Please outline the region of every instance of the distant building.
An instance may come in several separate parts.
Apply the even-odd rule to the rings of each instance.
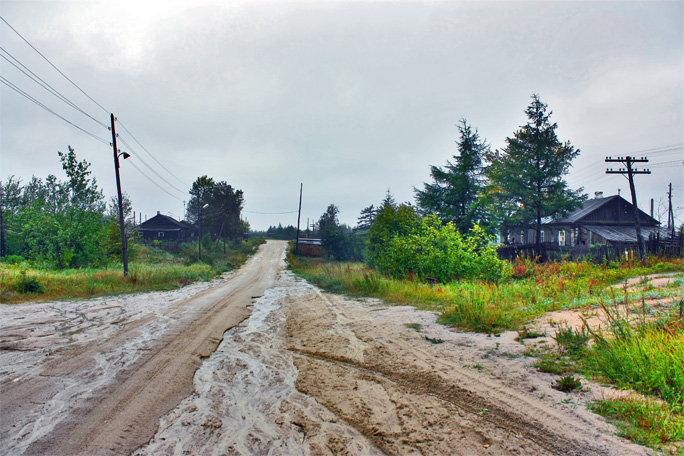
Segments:
[[[195,241],[198,235],[198,231],[194,225],[184,221],[178,221],[169,216],[163,215],[158,211],[157,215],[144,222],[139,226],[138,230],[143,240],[151,242],[156,240],[165,241],[174,241],[179,243],[186,242]]]
[[[322,256],[322,243],[321,239],[302,238],[300,237],[298,241],[299,254],[305,256]]]

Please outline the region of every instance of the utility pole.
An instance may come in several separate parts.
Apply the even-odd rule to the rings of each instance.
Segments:
[[[128,276],[128,256],[127,237],[125,232],[122,196],[119,168],[119,153],[117,147],[117,139],[115,129],[115,118],[112,112],[110,117],[111,123],[112,139],[114,158],[116,179],[118,200],[119,218],[122,243],[123,271],[124,277]],[[128,158],[129,154],[123,152],[124,159]]]
[[[674,239],[674,233],[675,227],[672,203],[672,183],[669,184],[668,199],[669,203],[668,212],[668,231],[672,239]]]
[[[617,170],[613,170],[612,168],[606,170],[606,174],[618,174],[627,175],[629,182],[633,208],[636,233],[639,251],[642,258],[645,258],[646,254],[644,240],[641,234],[639,211],[637,204],[637,200],[633,176],[636,174],[651,174],[650,170],[636,170],[632,165],[636,163],[647,163],[649,160],[643,157],[639,158],[628,156],[624,157],[618,157],[615,159],[611,157],[606,157],[605,162],[614,163],[621,163],[625,164],[626,168],[621,168]]]
[[[298,220],[297,225],[296,240],[296,244],[295,253],[298,254],[299,252],[298,248],[299,242],[300,223],[301,215],[302,196],[303,188],[303,183],[301,183],[300,186],[300,197],[299,201]]]

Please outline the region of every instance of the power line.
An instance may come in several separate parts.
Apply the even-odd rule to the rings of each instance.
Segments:
[[[0,81],[6,85],[11,89],[23,96],[48,112],[52,114],[81,131],[87,134],[97,140],[105,144],[110,144],[108,140],[103,139],[68,120],[45,105],[36,99],[2,76],[0,74]]]
[[[126,127],[122,122],[117,119],[120,126],[132,137],[135,142],[141,146],[144,151],[148,153],[159,165],[180,183],[187,186],[188,185],[170,171],[150,152],[144,146]]]
[[[252,211],[242,210],[242,212],[254,214],[267,215],[275,215],[290,214],[299,212],[297,210],[293,211],[281,212],[260,212]]]
[[[82,89],[53,64],[50,60],[46,57],[35,47],[15,29],[0,15],[0,19],[25,42],[55,69],[59,73],[66,79],[75,87],[89,99],[98,106],[109,115],[110,111],[105,108],[91,97]]]
[[[147,167],[151,171],[160,179],[172,188],[180,193],[185,194],[185,191],[179,189],[173,185],[169,182],[163,177],[152,167],[145,161],[144,161],[140,155],[136,153],[130,145],[122,137],[121,139],[118,134],[117,137],[125,146],[129,148],[129,151]]]
[[[175,199],[179,201],[183,201],[181,199],[175,196],[162,187],[156,182],[153,180],[144,172],[133,162],[130,162],[131,165],[150,182],[155,185],[170,196]]]
[[[44,89],[71,107],[91,119],[105,128],[107,128],[106,124],[98,120],[86,112],[37,75],[6,50],[0,46],[0,49],[12,58],[17,64],[11,61],[5,56],[0,54],[0,56]],[[22,68],[16,65],[19,64]]]

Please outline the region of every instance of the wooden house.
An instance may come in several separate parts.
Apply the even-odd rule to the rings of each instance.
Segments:
[[[582,207],[562,218],[556,220],[548,218],[543,221],[542,230],[540,234],[542,244],[548,247],[587,247],[599,245],[618,245],[622,247],[636,247],[637,241],[633,205],[618,195],[603,197],[598,193],[596,198],[587,200],[583,203]],[[665,235],[658,221],[641,210],[638,210],[641,233],[644,240],[660,235]],[[536,231],[532,229],[519,229],[512,232],[509,236],[509,243],[521,245],[532,245],[536,243]]]
[[[195,226],[185,221],[178,221],[157,211],[157,215],[144,222],[140,225],[138,230],[144,240],[149,242],[157,240],[162,241],[171,241],[180,243],[184,242],[197,241],[198,231]]]

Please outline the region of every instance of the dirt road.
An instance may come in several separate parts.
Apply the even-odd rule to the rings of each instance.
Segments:
[[[273,284],[282,266],[283,242],[264,246],[244,267],[229,278],[188,298],[170,303],[164,299],[165,294],[157,294],[158,307],[148,307],[134,301],[148,299],[145,294],[130,298],[80,303],[57,303],[53,305],[24,305],[1,309],[5,312],[0,338],[3,356],[0,441],[7,454],[90,455],[127,454],[152,437],[158,426],[159,417],[170,411],[193,392],[193,376],[203,359],[211,355],[223,337],[224,332],[249,316],[251,303]],[[83,323],[75,328],[70,325],[72,319]],[[73,335],[88,333],[81,342]]]
[[[102,301],[43,305],[0,307],[2,414],[0,445],[6,454],[250,455],[401,454],[446,455],[615,455],[646,454],[642,448],[617,438],[614,429],[583,406],[602,391],[599,385],[586,384],[586,391],[567,394],[552,389],[553,376],[536,372],[511,332],[497,337],[453,331],[435,323],[435,314],[406,307],[392,307],[376,300],[352,300],[323,293],[282,268],[283,243],[269,243],[240,271],[216,284],[191,286],[176,294],[153,294]]]

